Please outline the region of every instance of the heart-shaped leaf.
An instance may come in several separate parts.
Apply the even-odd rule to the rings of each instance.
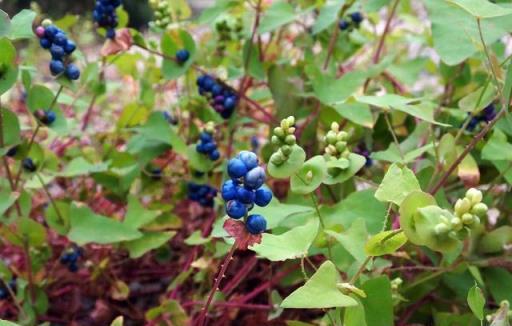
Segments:
[[[304,163],[300,170],[295,173],[291,178],[291,190],[296,193],[301,194],[307,194],[312,192],[321,185],[322,181],[323,181],[327,171],[326,163],[323,156],[318,155],[310,159]]]

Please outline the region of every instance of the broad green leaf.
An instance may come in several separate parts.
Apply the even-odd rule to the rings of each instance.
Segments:
[[[95,164],[88,162],[85,158],[81,157],[77,157],[70,162],[59,175],[63,177],[74,177],[83,175],[87,175],[95,173],[103,172],[107,171],[110,164],[109,162],[104,162]]]
[[[495,128],[492,136],[486,143],[482,150],[482,159],[493,161],[512,161],[512,144],[508,143],[506,135],[500,130]]]
[[[272,261],[280,261],[307,256],[308,250],[311,244],[318,234],[319,220],[316,218],[302,226],[298,226],[280,235],[276,235],[268,233],[264,233],[260,244],[257,244],[251,247],[258,255],[266,258]]]
[[[21,217],[17,222],[17,231],[16,233],[18,237],[14,237],[11,233],[7,233],[7,238],[14,244],[20,246],[24,245],[22,239],[26,239],[29,245],[33,247],[39,247],[45,245],[47,236],[45,227],[34,220],[26,217]]]
[[[2,37],[6,36],[10,33],[11,27],[11,23],[9,17],[7,13],[0,9],[0,37]]]
[[[481,289],[475,284],[469,291],[467,296],[467,300],[468,304],[471,309],[471,310],[479,320],[483,320],[484,318],[484,313],[485,299]]]
[[[93,212],[88,208],[83,206],[79,206],[75,203],[71,205],[70,216],[70,220],[71,228],[68,236],[70,240],[75,242],[80,245],[91,243],[108,244],[117,243],[123,241],[128,241],[137,239],[141,237],[142,233],[131,227],[126,225],[119,221],[104,216],[98,215]]]
[[[345,1],[343,0],[328,0],[320,10],[315,22],[313,26],[313,34],[317,34],[327,28],[332,24],[336,22],[338,18],[338,13],[341,7]]]
[[[139,201],[135,196],[130,195],[128,198],[128,205],[126,214],[123,223],[127,226],[133,229],[137,229],[154,221],[162,212],[146,209]]]
[[[478,251],[485,253],[498,253],[504,251],[506,247],[512,243],[512,226],[505,225],[497,228],[483,235],[478,245]]]
[[[184,240],[184,243],[190,246],[201,245],[205,244],[211,241],[211,239],[210,237],[204,238],[201,233],[203,233],[199,230],[195,231],[188,237],[188,238]]]
[[[290,189],[294,192],[300,194],[307,194],[312,192],[319,187],[322,183],[327,172],[326,163],[324,157],[319,155],[313,157],[304,163],[300,170],[290,177]]]
[[[121,114],[118,119],[117,123],[117,127],[120,128],[133,127],[139,125],[146,120],[149,114],[149,110],[145,106],[137,102],[130,103],[125,106]]]
[[[495,4],[485,0],[448,0],[446,1],[460,7],[476,18],[490,18],[509,15],[512,14],[512,8],[506,8]]]
[[[9,38],[14,40],[15,39],[20,39],[31,38],[35,36],[32,30],[32,25],[36,15],[34,11],[26,9],[23,9],[11,19],[11,32]]]
[[[326,233],[336,239],[350,254],[355,259],[360,262],[363,262],[366,258],[366,254],[364,248],[364,246],[368,239],[368,235],[365,222],[363,218],[359,218],[354,221],[349,229],[344,232],[340,233],[328,230],[325,231]]]
[[[153,112],[150,116],[147,122],[143,126],[136,128],[139,133],[149,140],[158,141],[168,145],[172,146],[174,151],[182,155],[187,155],[187,147],[183,139],[179,136],[165,119],[161,112]]]
[[[485,282],[495,302],[501,302],[506,299],[508,302],[512,302],[512,274],[504,268],[494,268],[486,268],[483,273]]]
[[[444,62],[449,65],[455,65],[460,63],[481,49],[481,43],[475,17],[463,9],[447,1],[424,1],[425,6],[427,7],[430,19],[432,23],[432,34],[434,47]],[[489,45],[493,43],[512,29],[512,21],[509,16],[503,16],[481,20],[483,34],[485,42]],[[509,9],[504,10],[506,13]]]
[[[49,109],[51,104],[52,104],[55,96],[53,92],[48,88],[42,85],[35,85],[29,90],[27,101],[27,105],[31,112],[35,112],[35,111],[40,109],[45,110]]]
[[[14,145],[21,143],[20,133],[21,131],[19,121],[16,114],[9,110],[4,108],[0,108],[0,114],[2,114],[3,122],[3,137],[4,147],[9,148]]]
[[[414,220],[417,232],[423,244],[433,250],[445,253],[453,251],[458,245],[460,241],[449,236],[449,234],[437,234],[434,227],[445,220],[451,221],[454,217],[452,213],[435,205],[430,206],[422,207],[417,210],[417,214],[415,220]],[[413,242],[411,238],[411,242]]]
[[[320,211],[325,221],[328,226],[339,224],[343,225],[345,228],[349,228],[357,218],[364,218],[369,234],[374,234],[378,232],[382,229],[386,213],[386,206],[374,197],[375,191],[370,189],[366,190],[358,191],[352,193],[335,205],[330,207],[321,207]]]
[[[70,224],[70,204],[66,202],[59,201],[55,201],[55,206],[52,204],[49,205],[44,216],[46,222],[50,228],[56,232],[61,235],[65,235],[69,232]],[[56,205],[57,209],[54,209]]]
[[[372,237],[365,245],[365,251],[367,255],[372,256],[380,256],[394,253],[402,246],[407,242],[407,238],[405,235],[405,233],[399,230],[390,230],[381,232]]]
[[[207,155],[200,153],[196,150],[196,144],[192,144],[188,146],[187,156],[189,165],[195,170],[202,172],[209,172],[214,168],[215,162],[209,159]]]
[[[287,160],[282,164],[278,166],[274,164],[270,161],[267,166],[268,173],[273,177],[282,179],[290,177],[300,169],[304,163],[306,156],[306,154],[302,148],[297,145],[293,145],[291,153]]]
[[[327,161],[328,172],[323,182],[328,185],[332,185],[345,182],[352,177],[365,165],[366,161],[366,157],[354,153],[350,153],[348,159],[349,163],[348,168],[344,169],[340,169],[340,164],[339,160],[333,160]]]
[[[381,276],[364,282],[361,288],[366,294],[366,298],[361,298],[365,311],[366,321],[367,325],[378,326],[394,326],[393,304],[390,280],[385,276]]]
[[[339,280],[339,275],[334,264],[330,261],[325,261],[315,273],[304,285],[293,292],[283,300],[280,307],[287,308],[299,308],[303,309],[345,307],[355,306],[358,304],[356,300],[348,296],[341,293],[336,286]]]
[[[263,63],[260,59],[260,55],[259,48],[256,43],[251,45],[251,41],[252,40],[248,39],[245,44],[243,50],[244,69],[247,62],[246,73],[247,74],[259,80],[263,80],[266,76]]]
[[[399,206],[408,194],[412,192],[421,190],[417,179],[413,171],[405,166],[401,166],[395,163],[390,166],[376,192],[374,197],[383,202],[391,202]]]
[[[493,85],[489,84],[487,87],[483,87],[479,88],[471,93],[462,98],[458,103],[459,108],[464,111],[475,114],[479,112],[493,102],[496,97],[496,90]]]
[[[219,16],[226,12],[232,7],[237,5],[237,0],[220,0],[215,2],[215,4],[204,9],[198,19],[198,24],[208,24],[212,22]]]
[[[16,81],[18,74],[18,69],[16,63],[16,50],[10,41],[5,38],[0,38],[0,95],[1,95],[11,88]]]
[[[419,233],[420,231],[416,223],[417,218],[421,218],[418,215],[418,209],[424,207],[434,205],[436,204],[434,197],[429,194],[419,191],[413,191],[402,201],[399,212],[400,214],[400,224],[407,238],[408,239],[415,244],[419,245],[423,245],[424,241],[422,237]]]
[[[364,306],[359,301],[357,306],[349,307],[345,307],[345,312],[343,318],[344,325],[348,325],[367,326]]]
[[[190,57],[185,63],[181,64],[174,60],[164,60],[162,66],[162,72],[165,78],[170,80],[175,79],[183,75],[190,67],[193,64],[196,51],[196,46],[194,40],[188,32],[184,30],[174,30],[163,35],[161,41],[161,49],[164,54],[169,57],[175,58],[176,53],[178,50],[185,49],[189,51]]]
[[[313,207],[301,205],[282,203],[276,198],[274,197],[270,203],[265,207],[255,206],[251,213],[255,214],[259,214],[266,217],[267,221],[267,229],[269,230],[274,228],[279,225],[283,221],[297,215],[310,213],[314,211]]]
[[[375,122],[369,106],[361,103],[353,102],[344,102],[342,103],[337,103],[333,104],[334,110],[343,117],[350,121],[360,125],[368,128],[372,128]]]
[[[124,243],[124,245],[129,252],[130,258],[134,259],[138,258],[142,256],[146,253],[152,250],[160,247],[169,241],[176,233],[176,231],[171,231],[167,232],[149,232],[143,233],[142,237],[128,242]]]
[[[375,160],[386,161],[393,163],[403,163],[407,164],[415,161],[419,157],[423,155],[426,152],[433,148],[433,144],[431,143],[418,148],[416,148],[408,152],[404,153],[404,158],[402,159],[399,147],[395,143],[391,142],[386,150],[382,151],[375,152],[371,154],[371,158]]]
[[[15,193],[13,193],[9,190],[8,189],[4,189],[0,191],[0,216],[2,216],[15,202],[19,196]]]
[[[264,13],[259,26],[258,32],[262,34],[273,31],[281,26],[292,22],[303,14],[315,8],[311,7],[302,11],[296,11],[292,5],[283,0],[276,0],[278,1],[273,1],[271,6]]]

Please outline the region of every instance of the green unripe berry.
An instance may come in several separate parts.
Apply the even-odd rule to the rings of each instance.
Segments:
[[[477,203],[476,206],[475,204],[471,210],[471,212],[479,217],[483,217],[487,215],[488,209],[487,205],[483,203]]]
[[[332,122],[331,126],[331,130],[337,133],[339,132],[339,128],[340,128],[339,124],[336,122]]]
[[[296,141],[296,137],[293,135],[287,135],[285,139],[285,142],[286,144],[292,146],[290,145],[295,145]]]
[[[470,211],[472,204],[471,206],[471,202],[468,198],[464,198],[462,199],[458,199],[456,203],[454,208],[455,212],[458,216],[461,216],[466,213]]]
[[[275,165],[278,166],[282,165],[285,161],[286,160],[283,156],[281,152],[277,152],[273,154],[270,159],[270,162]]]
[[[41,24],[43,27],[47,27],[53,24],[52,20],[48,19],[44,19]]]
[[[438,235],[446,234],[446,233],[450,231],[450,230],[449,226],[443,223],[438,223],[434,228],[435,233]]]
[[[337,138],[335,133],[331,131],[330,131],[326,134],[325,138],[326,142],[331,145],[336,143]]]
[[[287,130],[291,127],[290,126],[289,122],[285,119],[282,120],[280,125],[283,130]]]
[[[295,125],[295,118],[294,116],[290,116],[286,119],[290,127],[291,126]]]
[[[339,153],[341,153],[346,149],[347,145],[347,143],[342,141],[337,141],[335,145],[336,149]]]
[[[278,136],[276,137],[283,138],[285,136],[285,132],[284,132],[283,128],[279,127],[275,127],[277,128],[274,128],[274,135]]]
[[[474,220],[474,215],[469,213],[466,213],[462,215],[462,222],[466,225],[468,225],[473,224]]]
[[[277,136],[273,135],[271,138],[271,142],[274,146],[278,146],[281,145],[281,141]]]
[[[470,188],[466,193],[466,199],[467,197],[470,201],[472,205],[474,205],[481,202],[483,197],[482,192],[474,188]]]
[[[348,138],[348,133],[344,131],[340,131],[337,135],[337,140],[342,141],[346,141]]]
[[[453,228],[458,231],[463,227],[462,222],[460,218],[456,217],[454,217],[450,222]]]
[[[291,127],[289,128],[288,129],[288,134],[292,134],[295,133],[296,129],[295,127]]]
[[[283,145],[280,149],[280,150],[284,156],[288,157],[291,153],[292,151],[292,147],[288,145]]]
[[[335,155],[337,152],[336,147],[333,145],[328,145],[327,147],[332,155]]]

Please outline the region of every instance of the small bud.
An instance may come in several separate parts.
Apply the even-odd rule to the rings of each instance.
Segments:
[[[443,223],[440,223],[435,226],[434,230],[437,235],[441,235],[446,233],[451,230],[450,229],[447,225]]]
[[[344,131],[340,131],[337,135],[337,140],[342,141],[346,141],[348,138],[348,133]]]
[[[339,141],[335,143],[336,150],[340,153],[341,153],[346,149],[347,145],[347,143],[343,141]]]
[[[289,116],[287,119],[287,121],[290,127],[291,126],[295,125],[295,117],[293,116]]]
[[[479,202],[481,203],[478,203],[472,207],[471,212],[479,217],[483,217],[487,215],[488,209],[487,205],[483,203]]]
[[[41,24],[43,27],[47,27],[53,24],[52,20],[48,19],[44,19]]]
[[[282,120],[280,125],[283,130],[288,130],[290,126],[289,122],[285,119]]]
[[[280,151],[273,154],[270,159],[270,162],[275,165],[278,166],[282,165],[285,161],[285,159]]]
[[[470,211],[471,207],[471,202],[468,198],[464,198],[462,199],[458,199],[456,203],[454,208],[456,215],[461,216],[466,213]]]
[[[337,139],[336,138],[336,134],[334,132],[330,131],[326,134],[325,139],[325,140],[328,144],[332,145],[335,144]]]
[[[310,183],[312,181],[313,177],[313,173],[311,170],[307,172],[306,175],[306,182]]]
[[[483,197],[482,192],[474,188],[470,188],[466,193],[466,199],[467,197],[470,201],[472,205],[474,205],[481,202]]]
[[[288,130],[288,134],[292,134],[295,133],[296,129],[295,127],[290,127]]]
[[[334,155],[338,152],[337,151],[334,145],[328,145],[327,147],[329,148],[331,153]]]
[[[286,144],[292,146],[290,145],[295,145],[296,143],[296,137],[293,135],[288,135],[287,137],[286,135],[285,142]]]
[[[474,221],[474,215],[469,213],[466,213],[462,215],[462,221],[465,225],[469,225],[473,223]]]
[[[332,122],[331,126],[331,130],[337,133],[339,132],[339,127],[340,127],[338,123],[336,122]]]
[[[454,229],[458,231],[459,230],[462,228],[462,222],[460,218],[456,217],[455,217],[451,219],[451,224]]]
[[[285,132],[284,132],[283,128],[279,127],[275,127],[277,128],[274,128],[274,135],[278,136],[276,137],[283,138],[285,136]]]
[[[281,145],[281,141],[280,140],[277,136],[273,135],[271,138],[271,142],[274,146],[278,146]]]
[[[283,145],[280,149],[282,153],[283,154],[285,154],[283,155],[287,157],[291,154],[292,150],[292,147],[288,145]]]

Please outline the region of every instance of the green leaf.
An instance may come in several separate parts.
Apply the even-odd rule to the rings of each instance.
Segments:
[[[497,228],[483,235],[478,245],[478,251],[485,253],[498,253],[504,251],[506,247],[512,243],[512,226],[505,225]]]
[[[338,12],[345,1],[343,0],[328,0],[324,6],[320,9],[318,17],[317,17],[314,25],[312,31],[314,35],[324,30],[337,21],[338,17]]]
[[[304,163],[306,156],[306,154],[302,148],[297,145],[293,145],[291,153],[287,160],[282,164],[278,166],[274,164],[270,161],[267,166],[268,173],[275,178],[282,179],[287,178],[293,175],[297,171],[301,168]]]
[[[21,325],[5,320],[0,320],[0,326],[19,326]]]
[[[32,25],[36,15],[34,11],[26,9],[23,9],[16,15],[12,18],[11,23],[11,32],[9,38],[13,40],[17,39],[21,39],[30,38],[34,37],[34,34],[32,30]]]
[[[486,283],[488,289],[493,297],[495,302],[501,302],[506,299],[508,302],[512,302],[512,274],[504,268],[486,268],[484,271],[484,279]]]
[[[123,224],[133,229],[137,229],[150,223],[154,221],[157,217],[161,215],[162,211],[155,211],[146,209],[139,201],[136,196],[130,195],[128,198],[128,202],[127,211],[124,219]]]
[[[220,15],[228,11],[232,7],[237,5],[237,0],[217,0],[215,4],[204,9],[198,19],[198,24],[208,24],[212,22]]]
[[[7,13],[0,9],[0,37],[3,37],[8,35],[11,29],[11,23],[9,17]]]
[[[314,7],[310,7],[310,8],[302,11],[296,12],[292,5],[283,0],[279,0],[277,1],[273,1],[272,5],[267,9],[262,18],[259,26],[258,33],[262,34],[273,31],[281,26],[292,22],[296,19],[303,14],[308,12],[314,9]]]
[[[194,40],[188,32],[184,30],[180,30],[178,31],[174,30],[171,32],[163,35],[161,41],[161,49],[164,54],[169,57],[175,58],[176,52],[181,49],[185,49],[189,51],[190,57],[185,63],[181,64],[174,60],[164,60],[162,66],[162,72],[164,77],[170,80],[175,79],[183,75],[190,67],[193,64],[196,51],[196,46]]]
[[[258,80],[263,80],[266,76],[264,68],[263,63],[260,59],[260,55],[259,48],[256,43],[251,45],[251,41],[252,40],[248,39],[245,44],[243,50],[243,56],[244,68],[246,62],[247,66],[246,74],[250,75]],[[249,57],[250,54],[250,59]]]
[[[0,52],[0,95],[1,95],[11,88],[11,87],[16,81],[18,75],[18,71],[16,63],[16,50],[10,41],[3,37],[0,41],[0,49],[2,49]]]
[[[366,294],[366,298],[361,298],[361,301],[365,309],[366,321],[367,325],[376,326],[394,326],[393,303],[391,287],[389,279],[385,276],[381,276],[364,282],[361,288]]]
[[[360,125],[368,128],[372,128],[375,122],[369,106],[361,103],[353,102],[344,102],[342,103],[337,103],[333,104],[334,110],[343,117],[350,121]]]
[[[357,301],[350,297],[341,293],[336,286],[339,280],[339,275],[334,264],[330,261],[325,261],[315,273],[304,285],[293,292],[283,300],[280,307],[287,308],[300,308],[304,309],[344,307],[357,306]]]
[[[135,259],[140,257],[152,250],[160,247],[169,241],[173,237],[174,237],[177,231],[170,231],[168,232],[151,232],[143,233],[142,237],[128,242],[124,243],[124,247],[125,246],[129,252],[130,258]]]
[[[118,317],[114,319],[110,325],[111,326],[123,326],[124,322],[124,317],[122,316],[118,316]]]
[[[0,191],[0,216],[2,216],[15,202],[19,196],[19,195],[16,194],[7,189],[4,189]]]
[[[88,162],[85,158],[81,157],[77,157],[70,162],[69,163],[62,172],[57,175],[64,177],[73,177],[92,174],[94,173],[98,173],[107,171],[110,164],[110,162],[104,162],[95,164]]]
[[[181,137],[174,131],[166,120],[161,112],[153,112],[148,119],[148,121],[143,126],[136,129],[139,133],[149,140],[158,141],[168,145],[172,146],[174,151],[182,155],[187,155],[187,147],[185,143]]]
[[[367,243],[368,235],[365,222],[363,218],[357,218],[352,224],[350,228],[346,231],[342,233],[337,233],[333,231],[328,230],[324,231],[329,235],[335,238],[357,261],[362,262],[366,259],[366,254],[364,248],[366,241]]]
[[[266,258],[272,261],[280,261],[307,256],[308,250],[311,244],[316,237],[318,232],[319,223],[318,219],[313,219],[302,226],[298,226],[280,235],[275,235],[268,233],[264,233],[260,244],[257,244],[251,247],[258,255]]]
[[[272,229],[279,225],[283,221],[287,219],[300,214],[306,214],[314,211],[313,207],[285,203],[281,203],[278,199],[274,197],[270,203],[265,207],[261,207],[257,206],[251,211],[255,214],[259,214],[267,218],[267,229]]]
[[[292,192],[300,194],[307,194],[312,192],[320,186],[327,172],[326,163],[324,157],[320,155],[317,155],[304,163],[300,170],[291,176],[290,183],[290,188]]]
[[[482,149],[482,159],[493,161],[512,161],[512,144],[508,143],[506,135],[500,130],[495,128],[493,134]]]
[[[49,205],[45,215],[45,220],[49,227],[56,232],[61,235],[65,235],[69,232],[70,224],[70,204],[66,202],[56,201],[55,203],[57,210],[55,208],[53,204]]]
[[[350,153],[348,159],[349,163],[348,168],[342,169],[340,165],[340,160],[331,160],[327,161],[327,166],[328,172],[323,182],[328,185],[332,185],[345,182],[352,177],[365,165],[366,161],[366,157],[354,153]]]
[[[21,132],[19,121],[16,114],[7,109],[0,108],[0,112],[3,116],[3,135],[4,147],[9,148],[21,142],[20,134]]]
[[[19,238],[17,238],[12,242],[15,244],[23,247],[23,242],[20,241],[20,239],[26,239],[29,245],[33,247],[38,247],[42,246],[46,244],[46,230],[43,225],[40,224],[32,219],[25,217],[23,217],[17,221],[17,234]],[[8,238],[10,237],[8,234]]]
[[[192,144],[188,146],[187,156],[189,165],[195,170],[199,171],[200,172],[207,172],[211,171],[214,167],[215,162],[209,159],[207,155],[200,153],[196,150],[196,144]]]
[[[478,319],[482,321],[484,318],[484,313],[485,299],[481,289],[475,284],[469,291],[467,296],[467,300],[468,304],[471,309],[471,310]]]
[[[490,18],[508,15],[512,14],[512,9],[503,7],[490,2],[485,0],[448,0],[446,1],[460,7],[476,18]]]
[[[481,87],[462,98],[458,103],[459,108],[463,111],[476,114],[493,102],[496,97],[496,90],[491,84],[486,87]]]
[[[350,227],[359,217],[364,219],[369,233],[374,234],[378,232],[382,229],[386,213],[386,206],[374,198],[375,191],[370,189],[360,191],[353,192],[334,206],[328,207],[321,207],[320,211],[325,221],[326,225],[332,225],[341,224],[346,228]]]
[[[400,206],[405,197],[412,192],[421,190],[419,183],[413,171],[405,166],[401,166],[395,163],[390,166],[374,196],[379,200],[385,202],[391,202],[399,206]]]
[[[402,246],[407,242],[407,238],[402,230],[390,230],[381,232],[372,237],[365,246],[365,252],[370,256],[380,256],[394,253]]]
[[[358,306],[348,307],[345,308],[345,312],[343,318],[343,325],[348,325],[367,326],[364,306],[359,302]]]
[[[424,241],[422,237],[419,233],[420,231],[417,226],[416,223],[418,209],[436,204],[434,197],[429,194],[419,191],[413,191],[402,201],[399,212],[400,214],[400,225],[408,239],[415,244],[419,245],[423,245]]]
[[[31,112],[35,112],[35,111],[40,109],[45,110],[49,109],[53,101],[55,96],[53,92],[48,88],[42,85],[35,85],[29,90],[27,101],[27,105]]]
[[[83,206],[79,206],[75,203],[71,205],[70,218],[71,228],[68,235],[69,239],[80,245],[91,243],[106,244],[117,243],[123,241],[128,241],[137,239],[141,237],[142,233],[116,220],[104,216],[98,215],[93,212],[88,208]]]

